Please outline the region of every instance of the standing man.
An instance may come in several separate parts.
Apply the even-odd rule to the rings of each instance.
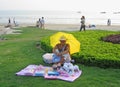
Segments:
[[[111,25],[111,21],[112,20],[108,19],[107,24],[109,27]]]
[[[11,19],[9,17],[8,22],[7,28],[8,27],[12,28],[10,27],[12,27],[11,23]]]
[[[41,28],[44,29],[45,29],[45,25],[44,27],[45,24],[44,17],[42,17],[41,22]]]
[[[85,32],[85,17],[83,15],[81,18],[81,25],[80,30],[81,32],[82,28],[83,28]]]

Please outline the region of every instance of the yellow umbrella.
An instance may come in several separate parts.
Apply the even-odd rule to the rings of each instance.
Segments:
[[[66,39],[66,44],[67,42],[70,46],[70,54],[72,54],[80,51],[80,42],[71,34],[66,33],[62,32],[59,32],[55,34],[50,37],[50,43],[53,48],[56,44],[60,43],[60,41],[59,41],[61,36],[65,36],[67,40]]]

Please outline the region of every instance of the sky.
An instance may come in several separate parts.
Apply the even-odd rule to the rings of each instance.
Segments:
[[[98,11],[102,12],[105,11],[120,11],[120,9],[119,0],[0,0],[0,10],[57,10],[72,11]]]

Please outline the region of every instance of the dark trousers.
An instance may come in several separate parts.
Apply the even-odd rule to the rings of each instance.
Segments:
[[[80,32],[83,28],[85,32],[85,25],[81,25],[80,30]]]

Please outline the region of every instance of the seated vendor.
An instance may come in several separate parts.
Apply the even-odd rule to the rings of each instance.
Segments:
[[[53,59],[53,63],[56,63],[52,66],[55,67],[59,67],[65,62],[69,62],[71,60],[70,53],[70,45],[66,43],[66,39],[67,40],[65,36],[61,36],[59,40],[60,40],[60,43],[56,44],[56,45],[53,49],[53,54],[54,52]]]

